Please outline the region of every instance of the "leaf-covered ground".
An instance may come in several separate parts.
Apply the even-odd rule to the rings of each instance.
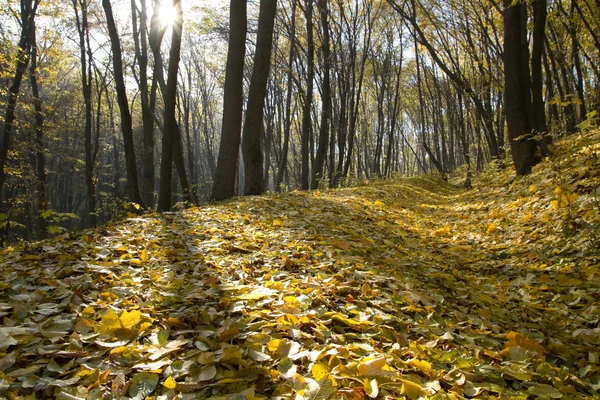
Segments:
[[[600,166],[600,132],[571,138],[554,146],[555,158],[538,166],[530,177],[514,180],[510,169],[485,173],[469,192],[430,177],[377,182],[358,188],[246,198],[184,211],[134,218],[78,236],[7,249],[0,253],[0,318],[0,395],[9,398],[53,397],[62,399],[116,397],[258,399],[475,398],[579,398],[600,396],[600,328],[599,211],[597,201]]]

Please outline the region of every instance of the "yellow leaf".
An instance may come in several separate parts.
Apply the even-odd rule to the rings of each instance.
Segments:
[[[403,380],[403,384],[401,390],[401,394],[403,394],[410,399],[416,399],[421,396],[426,395],[426,391],[418,384],[411,381],[405,380]]]
[[[141,319],[141,313],[138,309],[130,312],[124,311],[119,319],[121,323],[123,328],[128,329],[132,329],[136,327],[139,323]]]
[[[149,258],[149,254],[147,250],[145,248],[141,253],[140,258],[142,262],[147,262]]]
[[[577,199],[577,195],[576,193],[572,193],[567,191],[568,192],[563,192],[560,198],[560,206],[562,207],[566,207],[574,204],[575,200]]]
[[[164,387],[168,389],[172,389],[176,388],[176,383],[174,379],[170,376],[165,380],[165,381],[163,384]]]
[[[297,307],[301,305],[300,301],[294,296],[287,296],[282,299],[289,305]]]
[[[361,290],[363,294],[363,295],[367,296],[371,296],[373,293],[372,289],[370,287],[367,283],[364,283],[362,286]]]
[[[497,229],[497,225],[493,223],[490,223],[487,228],[486,233],[489,234],[494,233]]]
[[[378,358],[376,359],[367,359],[359,364],[357,369],[359,375],[364,376],[375,376],[384,375],[383,369],[387,364],[385,358]]]
[[[274,227],[283,226],[284,226],[283,222],[279,219],[274,219],[272,224]]]
[[[550,202],[552,208],[554,209],[558,209],[560,208],[559,201],[557,200],[553,200],[552,202],[551,200],[551,204]]]
[[[444,226],[444,227],[433,231],[433,236],[439,237],[442,236],[447,236],[451,235],[451,230],[450,226]]]
[[[311,370],[313,378],[318,382],[325,378],[329,377],[330,372],[327,366],[319,362],[314,364]]]
[[[508,332],[505,336],[508,340],[505,344],[506,349],[509,349],[513,347],[519,347],[531,353],[533,353],[539,357],[543,356],[546,352],[545,348],[541,346],[539,342],[535,340],[528,339],[525,335],[519,332]],[[507,352],[503,350],[502,354],[507,354]]]
[[[537,191],[537,186],[535,185],[531,185],[528,190],[530,192],[528,193],[533,193]]]
[[[367,395],[372,398],[376,398],[379,394],[379,390],[378,383],[376,379],[372,379],[372,380],[365,379],[364,384],[364,388]]]
[[[378,200],[373,203],[375,206],[382,207],[386,205],[382,202]]]
[[[113,310],[109,310],[109,311],[105,313],[101,320],[101,323],[96,328],[97,331],[101,333],[110,334],[117,330],[121,328],[121,324],[117,315]]]
[[[282,342],[280,339],[272,339],[267,345],[268,350],[274,353],[277,352]]]
[[[133,258],[129,260],[130,265],[133,265],[138,266],[142,265],[142,260],[135,258]]]
[[[424,360],[412,359],[412,360],[408,362],[408,364],[420,370],[426,374],[430,372],[432,367],[430,363],[429,362]]]

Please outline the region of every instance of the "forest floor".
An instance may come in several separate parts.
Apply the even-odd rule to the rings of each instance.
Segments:
[[[7,249],[0,252],[0,318],[0,395],[9,398],[54,397],[64,399],[129,396],[133,398],[300,399],[433,398],[578,398],[600,397],[600,212],[598,203],[600,176],[600,131],[573,136],[553,146],[554,156],[536,167],[531,175],[516,180],[511,168],[487,171],[475,180],[473,190],[462,189],[432,177],[379,181],[355,188],[251,197],[171,213],[137,216],[88,232]]]

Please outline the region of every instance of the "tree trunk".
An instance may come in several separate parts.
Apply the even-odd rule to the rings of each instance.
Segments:
[[[275,181],[275,190],[280,193],[284,175],[287,168],[287,161],[288,157],[291,126],[291,108],[293,84],[293,65],[295,57],[296,41],[295,35],[296,17],[296,8],[297,0],[293,0],[292,5],[292,10],[290,34],[290,49],[287,67],[288,67],[287,76],[287,89],[285,109],[285,120],[283,146],[282,150],[281,161],[278,167],[277,175]]]
[[[531,137],[532,125],[530,118],[531,101],[529,93],[530,81],[528,63],[523,60],[529,60],[529,54],[526,37],[527,33],[526,28],[527,17],[526,4],[521,1],[513,4],[512,0],[504,0],[504,54],[506,114],[509,141],[511,146],[512,156],[517,175],[525,175],[531,172],[532,167],[539,161],[536,155],[536,141]]]
[[[261,135],[263,127],[263,114],[267,85],[270,69],[274,23],[276,11],[276,0],[261,0],[254,64],[250,85],[246,113],[246,117],[243,129],[243,141],[242,146],[245,178],[244,195],[258,195],[264,193],[265,189],[263,173],[263,154],[261,146]]]
[[[139,25],[139,30],[137,27],[137,8],[135,0],[131,0],[133,29],[133,33],[136,57],[139,68],[139,81],[140,97],[142,109],[143,143],[142,161],[143,163],[142,186],[142,197],[144,202],[148,207],[152,208],[154,204],[154,187],[155,183],[154,160],[154,110],[151,106],[150,97],[150,92],[148,84],[148,53],[147,30],[147,7],[146,0],[140,0]]]
[[[113,54],[113,64],[117,99],[121,116],[121,127],[123,136],[124,144],[128,189],[129,196],[131,201],[138,204],[143,208],[145,208],[139,189],[133,135],[132,120],[129,107],[123,73],[123,67],[120,42],[114,19],[110,0],[102,0],[102,5],[106,15],[109,35]]]
[[[309,164],[309,146],[312,124],[311,111],[313,98],[314,72],[314,50],[313,27],[312,17],[313,11],[313,0],[306,0],[305,11],[307,35],[307,57],[308,71],[306,96],[304,104],[302,124],[301,147],[301,186],[302,190],[309,190],[309,175],[310,171]]]
[[[181,152],[181,137],[175,133],[176,125],[176,120],[175,116],[177,95],[177,78],[179,67],[183,26],[183,17],[181,5],[181,0],[173,0],[173,6],[176,16],[172,25],[172,37],[169,60],[168,72],[166,89],[164,93],[165,108],[164,113],[164,125],[162,145],[162,156],[160,172],[160,177],[159,196],[157,209],[162,212],[169,211],[171,207],[172,173],[174,147],[179,145],[179,152]]]
[[[47,234],[47,225],[46,220],[43,214],[47,207],[46,181],[45,164],[45,158],[43,141],[44,129],[44,118],[41,99],[40,98],[37,77],[37,44],[35,30],[35,23],[33,23],[32,34],[31,60],[29,75],[32,92],[35,115],[35,137],[36,169],[36,176],[37,180],[36,185],[38,197],[38,215],[37,219],[40,239],[46,238]]]
[[[325,0],[319,0],[318,5],[323,32],[322,46],[323,58],[323,103],[317,153],[315,159],[315,163],[312,174],[311,187],[313,190],[318,188],[319,182],[323,177],[324,167],[329,138],[329,128],[331,109],[330,68],[330,54],[329,31],[327,3]]]
[[[531,87],[535,129],[536,135],[544,135],[539,140],[540,147],[544,156],[549,154],[548,146],[549,142],[548,130],[546,120],[544,99],[543,98],[543,83],[542,60],[544,49],[545,30],[547,13],[547,4],[546,0],[535,0],[533,4],[534,27],[533,28],[533,42],[531,56]]]
[[[26,71],[29,62],[32,34],[35,27],[34,23],[37,10],[40,0],[21,0],[21,25],[22,29],[18,46],[17,63],[14,77],[8,91],[8,97],[2,135],[0,138],[0,194],[2,191],[6,178],[6,173],[5,169],[8,157],[12,127],[14,122],[16,106],[22,80],[23,76]]]
[[[240,138],[242,123],[243,93],[243,78],[245,51],[245,45],[247,24],[246,15],[247,9],[246,0],[230,0],[230,32],[223,104],[223,116],[221,140],[213,189],[211,197],[214,200],[223,200],[235,196],[235,189],[238,165]]]

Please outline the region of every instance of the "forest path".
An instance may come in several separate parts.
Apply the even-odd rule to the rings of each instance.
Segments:
[[[599,182],[599,133],[589,133],[557,144],[554,159],[538,166],[531,176],[513,181],[510,169],[486,173],[477,179],[473,190],[458,189],[433,177],[380,181],[354,188],[242,198],[178,212],[137,217],[72,238],[66,237],[3,251],[0,256],[2,275],[0,302],[0,394],[22,394],[66,398],[99,398],[112,392],[138,398],[163,395],[229,399],[278,398],[316,399],[339,398],[445,398],[509,396],[591,397],[600,391],[598,230],[600,223],[594,198]]]

